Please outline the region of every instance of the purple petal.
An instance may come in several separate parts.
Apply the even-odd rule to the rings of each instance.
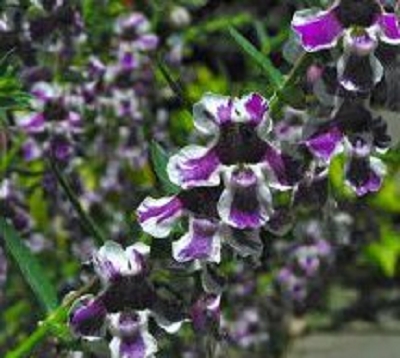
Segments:
[[[122,51],[119,55],[119,63],[123,70],[132,70],[138,68],[139,64],[137,56],[130,51]]]
[[[218,133],[219,127],[232,121],[233,111],[233,101],[231,98],[210,93],[206,93],[193,107],[193,112],[195,127],[200,131],[207,134],[214,135]]]
[[[159,199],[155,199],[148,197],[142,202],[137,210],[138,220],[144,231],[155,237],[161,238],[169,235],[178,219],[181,217],[183,209],[181,201],[176,197],[168,197]]]
[[[110,329],[115,337],[110,344],[111,356],[117,358],[144,358],[152,356],[157,350],[157,343],[152,335],[150,335],[147,329],[148,313],[147,311],[141,311],[139,312],[124,312],[110,315]]]
[[[107,241],[93,256],[93,261],[94,267],[96,272],[105,284],[118,279],[122,276],[130,274],[129,262],[125,252],[122,247],[118,243],[111,241]]]
[[[122,16],[117,19],[116,24],[116,31],[117,33],[121,33],[124,31],[131,29],[143,28],[147,28],[149,25],[148,21],[144,15],[140,13],[135,12],[127,16]]]
[[[18,119],[18,125],[24,130],[28,133],[37,133],[42,132],[45,128],[45,118],[43,114],[44,113],[37,113],[21,118]]]
[[[171,157],[167,167],[168,174],[172,182],[180,186],[185,189],[202,186],[215,186],[219,184],[220,180],[219,172],[220,162],[218,157],[214,151],[203,147],[191,145],[182,149],[179,153]]]
[[[157,36],[152,34],[147,34],[139,37],[135,42],[136,47],[143,51],[149,51],[154,50],[158,47],[159,40]]]
[[[218,211],[222,220],[229,225],[239,229],[255,229],[261,227],[268,220],[271,210],[271,196],[267,187],[262,185],[255,173],[251,170],[246,169],[244,170],[237,170],[233,172],[229,180],[229,184],[222,194],[218,204]]]
[[[36,97],[36,99],[44,103],[45,103],[55,98],[58,94],[58,89],[54,86],[49,83],[45,82],[41,82],[37,83],[32,87],[31,94]]]
[[[377,192],[381,188],[385,171],[384,164],[379,159],[375,158],[352,156],[345,170],[346,184],[355,192],[357,196],[363,196],[369,193]]]
[[[343,138],[343,135],[340,130],[336,127],[330,127],[328,128],[324,128],[318,131],[305,141],[305,144],[310,151],[315,157],[324,161],[325,162],[329,162],[333,155],[337,152]]]
[[[76,132],[77,133],[81,131],[82,127],[82,118],[80,114],[76,112],[72,111],[70,111],[68,112],[67,121],[68,127],[72,132]]]
[[[113,338],[110,344],[111,358],[147,358],[154,357],[154,355],[157,351],[157,344],[153,336],[146,332],[146,333],[139,334],[132,338],[128,339],[122,339],[118,337]]]
[[[239,101],[243,102],[244,107],[246,115],[250,120],[253,124],[257,125],[261,123],[265,117],[268,111],[269,107],[268,103],[266,99],[260,95],[256,93],[252,93],[249,95],[243,98]]]
[[[382,14],[379,19],[379,23],[381,30],[381,40],[387,43],[392,44],[399,44],[400,42],[400,26],[399,21],[396,15],[397,14]]]
[[[146,268],[146,258],[150,252],[150,247],[143,243],[137,243],[133,245],[128,247],[127,247],[125,251],[130,265],[130,273],[133,275],[137,275],[143,272]]]
[[[22,149],[23,156],[26,161],[31,161],[40,158],[42,154],[42,150],[41,149],[36,141],[30,138],[23,144]]]
[[[99,338],[103,336],[104,332],[105,317],[107,313],[102,301],[89,295],[80,298],[72,307],[69,314],[69,324],[72,330],[76,335],[88,338]]]
[[[195,260],[204,260],[216,262],[220,262],[220,240],[218,231],[219,227],[218,224],[206,219],[201,219],[191,218],[189,225],[189,232],[180,239],[173,243],[173,255],[175,260],[179,262],[185,262]]]
[[[52,138],[50,142],[49,149],[52,156],[59,161],[64,162],[68,160],[71,156],[73,152],[73,147],[69,140],[67,138],[59,136],[55,136],[57,137]]]
[[[304,10],[296,12],[292,21],[292,27],[294,30],[300,37],[304,49],[309,52],[313,52],[334,47],[343,32],[343,28],[335,13],[337,8],[332,8],[328,11],[323,11],[315,13],[308,10]]]

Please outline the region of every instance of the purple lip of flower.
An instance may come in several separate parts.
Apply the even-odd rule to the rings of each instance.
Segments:
[[[382,185],[385,168],[382,162],[376,158],[367,156],[352,155],[349,160],[346,166],[345,171],[346,184],[355,192],[357,196],[361,196],[378,191]]]
[[[218,262],[220,261],[220,251],[221,241],[218,234],[219,228],[218,222],[214,222],[206,219],[190,219],[190,225],[189,232],[179,240],[173,243],[173,257],[179,262],[185,262],[195,260],[204,260]]]
[[[155,339],[148,331],[148,312],[124,312],[123,313],[115,314],[110,316],[110,329],[114,336],[109,346],[111,352],[111,356],[117,358],[147,358],[154,357],[154,355],[157,351],[157,343]]]
[[[346,29],[353,27],[358,27],[370,29],[379,36],[382,41],[393,44],[400,44],[400,26],[395,14],[388,14],[384,12],[382,6],[375,0],[367,0],[363,1],[353,0],[338,0],[331,8],[325,11],[313,12],[307,10],[299,11],[295,14],[292,23],[292,27],[296,33],[300,36],[303,46],[308,52],[313,52],[334,47]]]
[[[157,344],[153,336],[150,335],[147,328],[148,313],[131,311],[112,314],[107,313],[102,301],[91,296],[84,296],[74,304],[70,312],[69,319],[69,323],[74,333],[90,340],[97,339],[105,336],[106,322],[111,332],[114,337],[110,344],[110,349],[113,357],[144,358],[152,356],[157,350]]]
[[[218,204],[218,208],[219,214],[223,221],[236,228],[243,229],[256,229],[264,225],[272,211],[271,198],[270,192],[253,171],[249,169],[239,169],[232,172],[227,188],[222,194]]]
[[[87,337],[100,337],[103,335],[104,321],[106,317],[106,310],[101,300],[96,299],[91,296],[82,296],[72,307],[69,316],[69,323],[73,331],[77,335]]]

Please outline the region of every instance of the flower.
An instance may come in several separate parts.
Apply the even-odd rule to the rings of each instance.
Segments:
[[[294,232],[297,239],[295,243],[289,246],[286,253],[287,260],[285,260],[285,264],[278,273],[276,280],[278,287],[292,299],[299,302],[305,300],[312,292],[315,284],[332,261],[333,253],[333,247],[326,238],[325,233],[321,224],[318,220],[311,220],[304,222],[300,222],[296,227]]]
[[[195,105],[193,110],[195,126],[200,133],[213,137],[208,147],[189,145],[170,158],[167,168],[168,174],[172,182],[184,189],[199,187],[218,186],[223,178],[225,188],[218,203],[218,212],[222,220],[230,226],[240,229],[255,229],[261,227],[267,222],[272,211],[270,187],[285,190],[291,188],[300,176],[300,165],[294,158],[282,152],[265,139],[271,131],[272,124],[267,114],[268,108],[268,103],[263,97],[255,92],[241,98],[231,98],[208,93]]]
[[[172,243],[173,258],[180,263],[194,260],[200,260],[214,262],[220,262],[221,254],[221,246],[224,241],[244,256],[260,253],[260,243],[257,230],[236,230],[221,222],[217,208],[217,202],[223,191],[222,186],[214,187],[195,188],[183,191],[175,196],[156,199],[149,197],[145,199],[137,209],[138,220],[144,231],[158,238],[168,237],[179,222],[181,218],[185,217],[189,218],[189,230],[178,240]]]
[[[52,84],[44,82],[38,82],[32,86],[31,91],[33,97],[31,106],[35,110],[27,114],[16,114],[16,124],[29,136],[24,144],[23,148],[24,158],[29,161],[40,157],[44,151],[49,151],[56,159],[64,161],[71,156],[73,149],[73,136],[82,132],[80,114],[71,108],[66,101],[66,96],[62,94],[61,88]]]
[[[398,20],[395,14],[386,13],[378,0],[337,0],[332,7],[327,10],[323,11],[312,9],[303,10],[296,12],[292,21],[292,27],[299,36],[304,49],[309,52],[315,52],[320,50],[333,48],[345,33],[353,29],[362,29],[362,33],[365,34],[363,43],[369,47],[374,38],[379,37],[381,41],[391,44],[400,44],[400,28]]]
[[[155,313],[157,298],[156,292],[148,278],[148,267],[146,261],[146,257],[149,253],[150,248],[144,244],[137,243],[123,250],[119,244],[109,241],[95,253],[92,260],[95,270],[103,285],[103,289],[97,296],[89,295],[84,296],[77,300],[70,310],[69,323],[72,330],[76,335],[91,340],[99,339],[104,337],[107,327],[113,337],[109,345],[112,357],[133,358],[141,358],[152,357],[157,350],[157,345],[153,336],[149,333],[147,325],[149,316],[153,316],[161,327],[170,332],[176,331],[180,326],[179,322],[171,324],[165,318]]]
[[[377,192],[381,186],[383,176],[385,173],[385,167],[383,163],[375,154],[386,150],[390,144],[390,137],[387,132],[387,125],[382,118],[374,118],[371,112],[363,104],[353,101],[344,101],[336,112],[331,120],[320,125],[313,134],[304,140],[304,144],[320,163],[328,163],[335,155],[344,151],[350,159],[345,168],[345,182],[359,197],[370,192]]]

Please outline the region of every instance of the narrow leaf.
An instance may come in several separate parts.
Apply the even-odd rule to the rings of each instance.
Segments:
[[[163,188],[167,194],[175,194],[179,192],[180,188],[171,182],[168,176],[167,171],[168,155],[164,150],[157,142],[153,141],[151,145],[151,157],[153,165],[154,170],[157,176],[161,183]]]
[[[158,58],[156,61],[157,68],[158,68],[161,74],[169,86],[177,97],[181,103],[190,114],[192,107],[192,105],[190,101],[187,97],[182,83],[178,80],[174,79],[167,66],[163,63],[161,59]]]
[[[45,309],[50,312],[56,309],[58,305],[57,295],[55,289],[42,269],[36,257],[33,256],[29,250],[24,244],[18,234],[12,226],[6,222],[5,218],[0,218],[0,232],[8,250],[18,265],[24,277],[32,289],[34,293]]]
[[[267,76],[276,89],[280,87],[283,83],[283,77],[279,70],[274,66],[270,59],[265,56],[250,42],[234,28],[230,26],[229,31],[231,36],[246,54],[264,70]]]

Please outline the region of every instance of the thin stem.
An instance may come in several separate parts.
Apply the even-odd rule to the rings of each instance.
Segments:
[[[36,329],[29,337],[24,340],[20,346],[6,354],[5,358],[22,358],[30,356],[30,354],[49,334],[53,332],[55,325],[64,324],[68,317],[68,311],[73,302],[91,289],[97,279],[93,279],[79,290],[73,293],[66,298],[63,304],[59,307],[43,321],[39,323]]]
[[[82,207],[78,199],[72,189],[68,181],[60,171],[55,161],[51,157],[50,162],[51,168],[63,190],[69,200],[77,213],[82,222],[83,226],[90,235],[94,237],[94,238],[100,246],[106,241],[104,236],[96,224],[93,220],[85,211]]]
[[[284,98],[282,98],[285,91],[296,84],[303,75],[312,62],[313,58],[310,53],[303,53],[303,55],[299,58],[282,85],[275,93],[271,99],[270,104],[270,112],[272,117],[278,117],[281,111],[285,104]]]

